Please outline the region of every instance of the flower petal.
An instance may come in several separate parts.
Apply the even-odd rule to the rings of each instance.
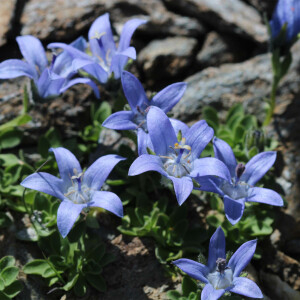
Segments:
[[[216,137],[213,140],[213,145],[214,149],[215,157],[220,160],[226,165],[230,172],[231,176],[231,177],[235,178],[236,176],[235,171],[237,164],[235,156],[230,146],[224,141]]]
[[[225,290],[224,289],[220,289],[218,290],[214,289],[212,285],[210,284],[206,284],[201,294],[201,300],[216,300],[220,298],[225,292]]]
[[[101,83],[106,83],[108,79],[108,72],[103,69],[98,63],[90,62],[92,63],[86,63],[85,66],[82,66],[82,69],[89,74],[95,78]],[[80,62],[80,60],[75,59],[73,62],[73,66],[79,69]],[[83,60],[81,61],[82,63],[83,61]],[[85,62],[87,62],[86,60]]]
[[[196,177],[209,176],[207,175],[213,176],[217,176],[230,182],[231,182],[230,172],[229,171],[225,164],[221,161],[215,158],[209,157],[205,157],[207,158],[202,158],[194,160],[194,166],[192,171],[190,174],[191,177]]]
[[[172,176],[167,177],[172,180],[174,187],[175,192],[177,200],[179,205],[182,205],[183,203],[188,197],[191,193],[193,189],[193,183],[191,178],[186,176],[179,178],[174,177]]]
[[[256,187],[249,189],[249,196],[246,201],[263,203],[278,206],[283,206],[284,204],[282,197],[276,192],[272,190],[264,188]]]
[[[201,177],[197,177],[193,178],[200,184],[200,187],[198,188],[194,188],[203,191],[211,192],[216,193],[222,196],[224,195],[224,192],[218,187],[222,184],[223,180],[215,177],[216,176],[205,176]]]
[[[245,170],[243,174],[240,179],[240,181],[244,181],[248,183],[250,185],[255,185],[265,174],[273,165],[276,159],[276,152],[272,151],[268,151],[270,152],[263,152],[256,155],[245,165]]]
[[[137,106],[147,105],[149,104],[149,100],[148,100],[143,87],[139,80],[132,74],[126,71],[124,71],[123,70],[121,79],[122,83],[123,90],[127,100],[130,106],[132,111],[135,112],[137,111]]]
[[[240,274],[249,263],[251,260],[255,252],[257,243],[257,240],[252,240],[245,243],[238,248],[237,251],[233,254],[228,263],[228,267],[232,268],[233,273],[233,277],[238,277]]]
[[[71,229],[80,213],[84,207],[87,207],[87,204],[75,204],[72,202],[68,200],[63,200],[65,201],[62,201],[58,208],[57,215],[57,223],[58,229],[61,234],[63,238],[65,238]]]
[[[148,154],[147,147],[152,150],[153,150],[153,147],[149,134],[144,131],[143,129],[139,128],[137,132],[138,150],[138,154],[139,156],[143,154]]]
[[[225,195],[223,199],[224,199],[224,208],[225,214],[227,218],[232,225],[235,225],[241,218],[243,214],[245,206],[245,198],[238,199],[236,200],[232,199],[226,195]]]
[[[53,152],[55,156],[56,160],[59,170],[60,175],[63,181],[65,186],[72,186],[72,182],[71,177],[76,174],[74,174],[74,172],[75,168],[78,174],[82,173],[82,170],[80,165],[76,157],[67,149],[62,147],[57,147],[59,148],[50,148],[49,151]]]
[[[28,188],[42,192],[58,198],[62,200],[64,199],[64,194],[63,196],[64,191],[63,182],[62,180],[50,174],[43,172],[38,172],[30,175],[23,180],[20,185],[21,185],[26,188]]]
[[[149,111],[147,115],[147,125],[149,133],[153,146],[156,155],[167,155],[170,151],[170,146],[174,146],[175,143],[177,143],[177,138],[175,134],[174,130],[170,121],[166,114],[160,109],[154,106],[151,106]]]
[[[114,113],[107,118],[102,124],[102,126],[108,128],[118,130],[133,130],[137,128],[137,124],[133,123],[134,113],[131,111],[120,111],[115,113]]]
[[[115,194],[111,192],[105,191],[98,191],[93,193],[92,199],[90,203],[88,203],[88,206],[93,207],[100,207],[105,209],[118,216],[119,217],[123,217],[123,207],[122,202],[119,197]]]
[[[179,132],[180,130],[181,132],[183,137],[186,136],[187,132],[188,132],[189,128],[185,123],[176,119],[170,118],[169,119],[171,123],[173,128],[176,135],[177,136]]]
[[[201,281],[205,283],[208,283],[208,281],[206,277],[209,271],[207,267],[204,265],[200,263],[196,262],[192,260],[183,258],[184,259],[179,259],[175,261],[171,262],[174,264],[184,272],[193,278]]]
[[[233,282],[234,286],[228,291],[235,293],[248,297],[255,298],[263,298],[263,295],[260,289],[255,282],[247,278],[241,277],[236,277]]]
[[[189,130],[187,133],[186,138],[186,144],[190,146],[191,146],[193,159],[198,159],[201,153],[210,141],[212,138],[214,134],[214,132],[212,128],[208,126],[207,122],[203,120],[201,120],[193,125]]]
[[[116,50],[115,42],[114,41],[109,18],[109,13],[105,13],[105,14],[99,17],[94,21],[89,30],[88,35],[89,40],[96,39],[96,40],[100,40],[101,38],[101,48],[104,48],[103,49],[106,54],[108,50],[113,51],[111,50]]]
[[[88,168],[84,174],[83,181],[84,184],[96,191],[100,189],[112,170],[115,166],[115,165],[121,161],[127,159],[120,156],[111,154],[112,155],[106,155],[99,158]]]
[[[146,20],[138,19],[131,19],[124,24],[120,38],[118,49],[119,52],[123,51],[127,48],[129,47],[132,36],[136,29],[141,25],[146,23],[147,22]]]
[[[95,96],[95,97],[99,99],[100,97],[100,95],[99,90],[97,86],[91,79],[87,78],[76,78],[65,82],[64,86],[60,89],[60,93],[62,93],[72,86],[80,83],[87,84],[93,89]]]
[[[168,177],[168,175],[164,170],[162,161],[160,157],[154,155],[144,154],[140,156],[131,164],[128,175],[131,176],[139,175],[140,174],[149,171],[156,171],[165,176]]]
[[[226,258],[225,247],[225,236],[223,230],[219,226],[212,236],[210,240],[209,247],[209,253],[208,257],[207,266],[210,272],[214,270],[216,267],[216,262],[218,258]]]
[[[0,79],[7,79],[19,77],[21,76],[25,76],[34,79],[38,78],[37,77],[36,71],[28,63],[21,60],[15,59],[9,59],[0,63]]]
[[[25,35],[27,36],[18,36],[16,39],[19,46],[21,52],[26,61],[33,66],[37,66],[39,70],[39,74],[40,72],[41,74],[48,65],[48,62],[44,48],[40,40],[35,37],[30,35]]]
[[[170,85],[165,88],[159,92],[151,99],[150,104],[158,107],[161,109],[166,113],[172,109],[179,101],[183,95],[186,89],[187,85],[187,84],[183,82],[179,82]]]

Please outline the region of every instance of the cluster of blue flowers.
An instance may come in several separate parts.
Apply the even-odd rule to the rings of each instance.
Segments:
[[[95,95],[99,98],[99,92],[94,80],[104,84],[113,73],[115,79],[121,78],[123,90],[131,110],[115,112],[102,125],[108,128],[120,130],[132,130],[137,134],[138,148],[138,156],[131,166],[128,175],[133,176],[149,171],[156,171],[173,183],[175,193],[179,205],[183,204],[194,189],[216,193],[223,197],[225,215],[233,226],[242,218],[246,202],[258,202],[283,207],[283,201],[280,195],[273,190],[254,186],[273,165],[276,159],[276,152],[269,151],[257,154],[245,165],[237,162],[230,146],[224,141],[215,137],[213,129],[204,121],[199,121],[190,127],[178,120],[171,119],[166,115],[178,102],[186,90],[186,83],[180,82],[168,86],[156,94],[152,99],[148,99],[142,85],[136,77],[123,69],[129,58],[136,59],[136,50],[129,44],[135,29],[146,21],[138,19],[130,20],[125,24],[117,48],[114,41],[108,13],[96,19],[89,30],[89,44],[82,37],[68,45],[59,42],[48,45],[50,49],[57,48],[64,49],[60,54],[54,56],[49,66],[42,44],[33,36],[18,37],[17,41],[25,61],[12,59],[0,63],[0,78],[14,78],[20,76],[28,76],[33,82],[40,97],[46,98],[58,95],[74,84],[81,83],[89,84],[93,88]],[[124,216],[121,199],[112,192],[100,190],[108,176],[117,163],[125,159],[116,155],[107,155],[99,158],[84,172],[76,158],[69,150],[62,148],[50,148],[55,156],[59,170],[60,178],[44,172],[37,172],[27,177],[20,185],[49,194],[61,200],[57,215],[57,223],[59,231],[63,237],[67,236],[80,213],[90,207],[101,207],[120,217]],[[225,252],[225,238],[223,230],[219,227],[210,240],[208,261],[207,266],[187,259],[176,260],[174,264],[192,277],[206,283],[201,299],[217,299],[228,291],[255,298],[264,297],[256,284],[247,278],[239,277],[241,272],[250,261],[255,251],[257,241],[253,240],[243,244],[227,262]],[[282,27],[287,25],[287,41],[293,39],[300,30],[300,17],[293,12],[300,10],[300,1],[279,1],[270,24],[274,38],[278,35]],[[212,140],[215,157],[200,158],[201,153]],[[78,77],[78,70],[82,70],[94,79]],[[88,45],[90,52],[86,52]]]

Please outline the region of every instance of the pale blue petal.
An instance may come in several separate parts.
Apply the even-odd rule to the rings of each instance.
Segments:
[[[171,123],[173,128],[176,135],[177,136],[180,130],[182,134],[182,137],[185,137],[189,129],[189,128],[186,124],[181,121],[177,120],[178,119],[169,118],[169,119]]]
[[[193,125],[189,130],[186,135],[186,144],[190,146],[192,150],[191,151],[193,159],[195,159],[199,158],[200,154],[211,140],[213,138],[214,132],[212,128],[208,126],[207,122],[203,120],[201,120]]]
[[[208,281],[206,277],[209,272],[208,268],[204,265],[200,263],[196,262],[192,260],[183,258],[184,259],[179,259],[175,261],[171,262],[174,264],[184,272],[193,278],[201,281],[205,283],[208,283]]]
[[[174,177],[172,176],[167,177],[172,180],[174,187],[175,192],[177,200],[179,205],[182,205],[191,193],[193,189],[193,183],[191,178],[186,176],[179,178]]]
[[[137,27],[147,22],[146,20],[138,19],[131,19],[124,24],[120,38],[118,49],[118,51],[123,51],[127,48],[129,47],[131,38]]]
[[[284,204],[282,197],[276,192],[272,190],[264,188],[256,187],[249,189],[249,196],[246,201],[263,203],[276,206],[283,206]]]
[[[224,180],[217,178],[214,176],[204,176],[202,177],[197,177],[193,178],[200,184],[200,187],[198,188],[194,188],[203,191],[216,193],[222,196],[224,195],[224,192],[219,188]]]
[[[132,111],[135,112],[137,111],[137,106],[148,106],[149,104],[149,100],[148,100],[143,87],[139,80],[132,74],[126,71],[124,71],[123,70],[121,79],[122,83],[123,90],[126,98],[130,106]]]
[[[108,75],[110,75],[97,63],[91,63],[89,64],[84,65],[86,66],[82,66],[82,69],[89,74],[95,78],[101,83],[106,83],[108,79]],[[77,58],[73,61],[74,65],[78,67],[80,65],[78,64],[76,65]]]
[[[220,289],[218,290],[214,289],[212,285],[210,284],[206,284],[201,294],[201,300],[216,300],[220,298],[225,292],[225,290],[224,289]]]
[[[121,161],[127,159],[120,156],[111,154],[112,155],[106,155],[99,158],[88,168],[84,174],[83,180],[83,184],[85,184],[89,187],[96,191],[100,189],[112,170],[115,166],[115,165]]]
[[[115,194],[111,192],[105,191],[98,191],[93,193],[92,200],[88,204],[89,207],[100,207],[105,209],[118,216],[119,217],[123,217],[123,207],[122,202],[119,197]]]
[[[102,124],[102,126],[108,128],[116,130],[133,130],[137,128],[137,124],[133,123],[134,113],[131,111],[119,111],[109,116]]]
[[[227,218],[232,225],[235,225],[241,218],[243,214],[245,206],[245,198],[238,199],[236,200],[232,199],[226,195],[225,195],[223,199],[224,199],[224,208],[225,214]]]
[[[138,150],[138,154],[139,156],[143,154],[148,154],[147,147],[153,151],[153,147],[149,134],[144,131],[143,129],[139,128],[137,132]]]
[[[245,165],[245,170],[243,174],[240,179],[240,181],[242,181],[246,182],[250,185],[255,185],[265,174],[273,165],[276,159],[276,152],[270,151],[268,152],[263,152],[256,155]]]
[[[159,92],[153,97],[151,101],[151,105],[157,106],[161,109],[166,113],[172,109],[179,101],[183,95],[186,89],[187,85],[187,84],[183,82],[178,82],[180,83],[175,83],[168,86]]]
[[[216,158],[206,157],[207,158],[202,158],[194,160],[194,166],[192,171],[190,174],[191,178],[192,177],[213,176],[217,176],[226,180],[229,182],[231,182],[230,172],[224,163]]]
[[[225,236],[223,230],[219,226],[212,236],[210,240],[209,247],[209,253],[208,257],[207,266],[210,272],[212,272],[216,267],[216,262],[218,258],[226,258],[226,252],[225,254],[226,249],[225,244]]]
[[[232,268],[233,273],[233,277],[238,277],[240,274],[250,262],[255,252],[257,243],[257,240],[252,240],[247,242],[240,246],[234,254],[233,254],[228,263],[228,267]]]
[[[263,298],[263,295],[260,289],[257,285],[256,283],[249,279],[244,277],[236,277],[233,282],[234,286],[228,291],[235,293],[248,297],[253,298]]]
[[[164,170],[162,161],[160,157],[153,155],[144,154],[140,156],[131,164],[128,175],[131,176],[139,175],[140,174],[149,171],[156,171],[165,176],[168,177],[168,175]]]
[[[236,168],[237,164],[235,156],[230,146],[224,141],[216,137],[213,140],[213,145],[214,149],[215,157],[220,160],[226,165],[230,172],[232,178],[236,178]]]
[[[99,90],[97,86],[91,79],[87,78],[76,78],[65,82],[64,86],[60,89],[60,93],[62,93],[68,89],[72,86],[80,83],[87,84],[93,89],[95,97],[99,99],[100,97],[100,95]]]
[[[64,199],[64,195],[63,194],[65,190],[63,182],[63,180],[56,177],[50,174],[43,172],[37,172],[39,173],[34,173],[25,178],[21,183],[22,187],[28,188],[42,192],[58,198],[62,200]]]
[[[11,59],[7,60],[3,61],[5,62],[0,63],[0,79],[9,79],[24,76],[34,79],[37,79],[37,75],[35,70],[28,63],[21,60],[15,59]]]
[[[166,114],[160,109],[154,106],[151,106],[147,115],[147,125],[149,134],[153,145],[154,151],[158,155],[167,155],[170,151],[170,146],[174,147],[174,144],[177,143],[177,138],[175,134],[174,130],[170,121]]]
[[[72,186],[72,182],[71,177],[75,175],[74,171],[75,169],[78,174],[82,173],[82,170],[80,165],[76,157],[67,149],[62,147],[57,147],[59,148],[52,148],[48,149],[54,153],[59,170],[60,176],[61,177],[63,181],[65,186]]]
[[[40,40],[35,37],[30,35],[25,35],[27,36],[20,36],[16,38],[18,44],[21,52],[26,61],[33,66],[37,66],[39,70],[39,74],[40,72],[41,74],[48,65],[48,62],[44,48],[40,41]]]
[[[84,207],[87,207],[87,204],[75,204],[69,200],[65,200],[60,203],[57,213],[57,223],[58,229],[64,239],[67,236],[79,215]]]

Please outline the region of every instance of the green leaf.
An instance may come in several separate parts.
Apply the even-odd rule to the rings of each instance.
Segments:
[[[2,258],[1,257],[0,264],[0,270],[2,270],[7,267],[14,266],[15,264],[15,258],[12,256],[6,256]]]
[[[8,296],[11,298],[13,298],[19,294],[22,290],[23,288],[23,284],[19,281],[17,280],[13,282],[10,285],[5,288],[3,292]],[[0,298],[1,300],[1,296]]]
[[[198,291],[197,290],[197,284],[191,277],[185,276],[184,276],[182,283],[182,287],[183,295],[185,296],[189,296],[190,293]]]
[[[0,149],[5,149],[12,148],[16,146],[21,142],[23,135],[23,133],[19,130],[15,128],[10,127],[0,131]]]
[[[9,266],[11,267],[7,267],[1,271],[0,275],[4,281],[5,286],[9,286],[16,278],[18,276],[19,270],[18,268],[14,266]]]
[[[0,278],[0,291],[4,290],[5,287],[4,282],[2,278]]]
[[[68,283],[63,286],[62,289],[66,291],[70,291],[75,285],[79,277],[79,274],[76,274],[72,279],[68,281]]]
[[[169,291],[167,292],[167,296],[169,299],[170,300],[178,300],[181,296],[181,295],[178,291],[174,290]]]
[[[216,109],[210,106],[207,106],[203,108],[203,117],[212,128],[216,131],[218,130],[219,124],[218,113]]]
[[[78,278],[76,283],[74,287],[74,292],[76,296],[82,297],[86,294],[87,286],[86,282],[82,275],[81,274]]]
[[[96,289],[97,290],[101,292],[105,292],[106,290],[106,285],[105,281],[101,275],[99,274],[86,274],[86,279],[90,285]]]
[[[26,264],[23,268],[24,273],[27,274],[31,274],[43,276],[44,273],[49,269],[51,269],[47,261],[43,259],[36,259]]]
[[[27,114],[25,114],[20,116],[19,116],[12,120],[0,126],[0,131],[2,131],[11,127],[14,127],[23,125],[27,123],[33,119]]]
[[[111,114],[112,113],[111,108],[108,102],[104,101],[103,101],[98,109],[95,113],[93,117],[93,121],[98,121],[101,125]]]
[[[228,112],[227,116],[226,117],[226,124],[233,122],[233,120],[237,118],[238,117],[242,117],[244,116],[244,112],[243,105],[240,103],[236,103],[238,104],[233,105]],[[229,124],[228,126],[230,127]]]
[[[210,215],[206,217],[207,223],[216,228],[220,226],[222,225],[220,224],[222,224],[224,220],[224,216],[223,216],[220,214],[216,214],[214,215]]]
[[[20,160],[19,160],[17,156],[13,154],[0,154],[0,161],[3,161],[3,164],[1,164],[5,167],[9,167],[11,165],[15,165],[19,163],[19,164],[24,163]]]
[[[4,292],[0,291],[0,300],[11,300],[11,298],[3,293]]]

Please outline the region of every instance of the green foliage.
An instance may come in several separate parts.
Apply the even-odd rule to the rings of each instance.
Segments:
[[[182,282],[182,291],[180,292],[176,290],[171,290],[167,292],[167,296],[169,300],[200,300],[201,298],[201,291],[198,287],[197,283],[195,280],[188,276],[184,276]]]
[[[4,256],[0,261],[0,298],[1,300],[12,299],[17,295],[18,295],[23,288],[23,286],[21,282],[17,280],[17,277],[19,273],[19,269],[15,266],[15,261],[14,257],[10,256]]]

